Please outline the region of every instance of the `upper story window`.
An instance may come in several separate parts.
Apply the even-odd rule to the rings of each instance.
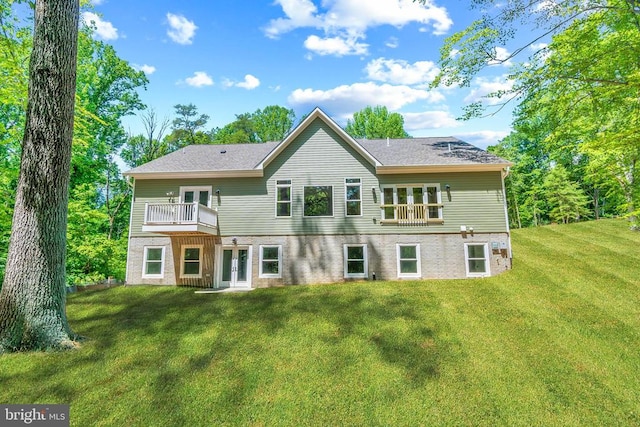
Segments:
[[[328,217],[333,216],[333,186],[304,186],[304,217],[312,217],[314,216],[319,217],[323,216]]]
[[[362,216],[362,187],[360,178],[345,178],[345,208],[346,216]]]
[[[190,186],[188,187],[180,187],[180,199],[181,203],[192,203],[197,202],[202,205],[209,207],[211,207],[211,198],[212,186]]]
[[[291,195],[292,189],[292,183],[290,179],[284,180],[276,180],[276,217],[291,217],[291,205],[292,199]]]
[[[382,222],[414,225],[427,224],[428,222],[439,223],[443,222],[440,184],[415,184],[413,185],[405,185],[387,186],[382,188],[382,193],[383,203],[381,207]]]

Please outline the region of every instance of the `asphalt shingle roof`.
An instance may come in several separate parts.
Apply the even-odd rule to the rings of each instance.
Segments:
[[[360,145],[384,166],[462,165],[495,164],[509,164],[509,162],[470,144],[453,137],[430,137],[426,138],[356,140]],[[226,172],[254,170],[265,157],[277,147],[280,142],[219,145],[191,145],[128,171],[127,174],[197,172]]]
[[[453,137],[428,137],[424,138],[357,140],[357,142],[384,166],[412,166],[435,165],[460,165],[483,164],[505,164],[509,162],[470,144]]]
[[[268,142],[266,143],[214,145],[190,145],[128,171],[127,174],[190,172],[200,171],[204,172],[246,170],[254,169],[280,142]]]

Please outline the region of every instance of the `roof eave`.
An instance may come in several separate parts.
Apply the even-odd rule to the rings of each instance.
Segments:
[[[200,178],[226,178],[249,177],[263,177],[263,171],[260,167],[259,169],[243,170],[208,171],[184,171],[162,172],[124,172],[123,175],[137,179],[177,179]]]
[[[393,174],[431,173],[451,173],[478,172],[501,171],[513,164],[509,163],[493,163],[491,164],[465,164],[443,165],[408,165],[380,166],[376,167],[376,173],[380,175]]]

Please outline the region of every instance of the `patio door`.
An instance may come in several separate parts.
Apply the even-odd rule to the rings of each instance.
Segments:
[[[251,247],[247,246],[222,246],[220,265],[220,287],[237,288],[251,288]]]
[[[397,187],[397,197],[399,205],[406,205],[406,210],[400,219],[413,220],[419,220],[426,219],[423,205],[424,201],[424,189],[420,186],[416,186],[412,187]]]

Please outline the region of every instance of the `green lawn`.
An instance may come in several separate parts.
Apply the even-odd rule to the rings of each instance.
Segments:
[[[71,425],[171,426],[238,425],[456,425],[563,426],[640,425],[640,233],[632,233],[621,219],[513,231],[514,270],[490,279],[434,281],[374,282],[269,289],[240,294],[196,294],[190,289],[133,287],[75,294],[68,299],[68,313],[73,329],[91,339],[74,352],[6,355],[0,358],[0,403],[71,403]]]

